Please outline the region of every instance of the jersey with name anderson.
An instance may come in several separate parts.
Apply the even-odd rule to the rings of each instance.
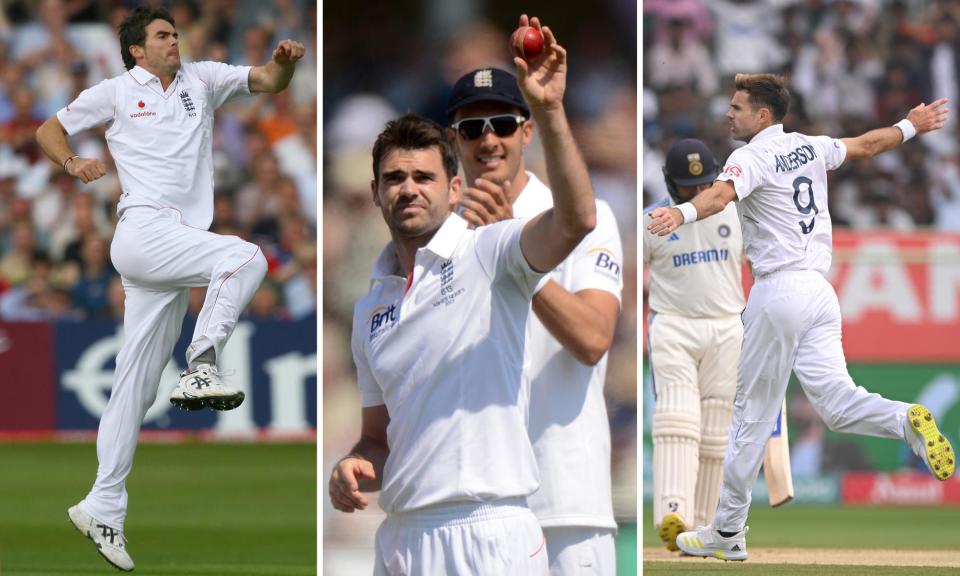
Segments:
[[[369,293],[356,303],[353,320],[352,346],[362,407],[386,405],[390,418],[387,433],[390,452],[383,471],[380,505],[387,513],[408,511],[438,504],[471,501],[488,501],[531,494],[539,484],[538,471],[526,430],[524,407],[529,391],[522,374],[525,327],[533,294],[542,275],[530,268],[521,252],[519,240],[524,220],[509,220],[470,231],[462,217],[452,213],[426,246],[417,250],[412,281],[408,289],[392,243],[388,244],[374,266]]]
[[[837,169],[845,160],[846,148],[841,140],[823,136],[809,136],[798,133],[785,133],[782,124],[775,124],[756,134],[747,145],[733,151],[718,179],[733,182],[739,202],[746,255],[752,264],[754,275],[760,277],[781,270],[814,270],[826,274],[830,267],[832,256],[832,228],[827,201],[827,171]]]
[[[212,148],[214,111],[230,99],[250,95],[248,84],[250,66],[235,66],[214,62],[183,63],[170,86],[164,91],[159,78],[138,65],[117,77],[105,80],[86,90],[56,115],[69,135],[107,123],[106,140],[115,163],[123,192],[118,207],[118,213],[131,206],[174,208],[180,212],[182,223],[204,229],[209,228],[213,214],[213,165]]]

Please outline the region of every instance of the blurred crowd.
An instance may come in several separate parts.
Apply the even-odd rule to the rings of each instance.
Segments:
[[[106,126],[70,138],[71,147],[81,156],[101,158],[108,167],[108,175],[86,186],[47,159],[35,141],[35,130],[87,87],[124,72],[116,30],[126,13],[144,2],[131,0],[4,0],[0,5],[0,321],[122,319],[124,290],[110,260],[110,246],[121,189],[103,136]],[[211,60],[237,65],[260,65],[268,62],[279,39],[292,38],[305,44],[306,52],[288,89],[279,95],[259,95],[226,105],[217,112],[214,135],[215,201],[213,232],[237,235],[260,245],[269,262],[268,276],[244,314],[259,319],[300,319],[316,313],[317,82],[316,3],[306,0],[171,0],[152,4],[166,6],[176,20],[183,62]],[[191,289],[190,313],[198,313],[206,288]]]
[[[733,92],[733,76],[737,73],[773,72],[787,76],[792,96],[791,111],[784,122],[785,130],[837,137],[856,136],[876,127],[888,126],[905,117],[911,107],[948,96],[954,109],[960,95],[960,0],[644,0],[643,5],[644,47],[643,137],[644,205],[666,195],[661,170],[665,153],[675,140],[692,136],[706,141],[722,163],[733,149],[724,115]],[[907,231],[922,227],[960,231],[960,153],[957,114],[954,110],[944,130],[920,137],[893,151],[830,171],[830,212],[835,226],[857,229],[889,229]]]
[[[376,11],[378,26],[366,28],[348,25],[358,10],[338,3],[324,12],[324,48],[329,57],[324,60],[323,303],[324,473],[358,441],[360,408],[350,344],[353,305],[367,290],[374,260],[389,239],[388,230],[371,196],[372,144],[387,121],[411,110],[448,125],[444,112],[451,87],[462,74],[487,65],[513,71],[508,40],[520,14],[517,7],[496,11],[497,21],[483,15],[483,2],[458,2],[456,10],[445,9],[443,2],[419,2],[417,8],[430,8],[428,16],[408,2],[376,2],[362,9]],[[569,74],[565,105],[575,136],[586,160],[596,195],[610,204],[617,216],[624,249],[624,281],[622,305],[614,344],[609,357],[606,389],[613,441],[615,511],[619,518],[632,519],[636,513],[637,292],[636,285],[637,140],[636,3],[613,0],[530,13],[549,25],[569,54]],[[372,545],[372,531],[379,522],[375,505],[359,515],[335,514],[326,502],[325,535],[336,546],[350,546],[352,541]],[[525,153],[527,168],[547,183],[542,150],[535,138]]]

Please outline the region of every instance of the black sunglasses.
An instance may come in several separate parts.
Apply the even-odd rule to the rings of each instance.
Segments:
[[[451,125],[464,140],[474,140],[480,138],[488,127],[499,137],[507,137],[513,135],[517,129],[526,120],[525,116],[508,114],[485,117],[476,117],[463,119]]]

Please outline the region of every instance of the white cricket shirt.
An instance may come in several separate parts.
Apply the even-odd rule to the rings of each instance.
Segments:
[[[832,256],[832,228],[827,199],[827,170],[834,170],[842,164],[846,155],[846,148],[842,141],[825,136],[808,136],[798,133],[784,133],[782,124],[776,124],[761,131],[746,145],[734,151],[727,160],[723,172],[717,179],[732,182],[738,195],[746,255],[752,265],[754,275],[758,277],[780,270],[814,270],[826,274],[830,267]]]
[[[607,354],[594,366],[583,365],[553,337],[532,311],[527,319],[526,363],[525,372],[531,383],[528,429],[541,477],[541,488],[528,498],[528,503],[543,527],[570,526],[587,526],[613,529],[617,528],[612,509],[610,442],[610,430],[603,391],[605,382]],[[605,202],[597,200],[597,226],[548,277],[571,293],[589,289],[605,290],[621,300],[623,249],[613,211]],[[554,206],[551,191],[532,173],[527,172],[529,180],[513,206],[514,216],[522,218],[532,217]]]
[[[644,263],[650,271],[648,304],[651,310],[658,313],[691,318],[715,318],[741,314],[745,304],[741,278],[743,245],[743,238],[736,205],[731,202],[719,213],[680,227],[668,236],[657,236],[645,228],[650,219],[645,216],[642,234]],[[654,208],[674,206],[673,199],[669,196],[643,210],[645,215]]]
[[[174,208],[181,213],[181,223],[206,230],[212,221],[213,207],[213,171],[212,148],[214,112],[219,106],[234,98],[249,95],[248,78],[251,67],[230,65],[214,62],[183,63],[165,92],[158,77],[138,66],[117,77],[105,80],[85,90],[69,105],[56,113],[58,118],[69,135],[107,123],[106,140],[116,165],[123,192],[118,207],[119,213],[131,206],[147,206],[159,208]]]
[[[384,468],[379,504],[387,513],[407,511],[441,503],[494,500],[531,494],[540,482],[525,425],[524,398],[529,392],[522,373],[525,327],[533,293],[542,275],[529,267],[518,244],[524,220],[512,220],[469,231],[464,219],[452,213],[426,246],[417,250],[412,283],[404,295],[406,280],[392,243],[388,244],[375,264],[369,293],[359,300],[354,311],[352,342],[362,406],[386,405],[390,418],[387,434],[390,452]]]

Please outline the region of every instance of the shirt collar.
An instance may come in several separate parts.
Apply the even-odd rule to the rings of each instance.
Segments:
[[[783,125],[778,123],[770,126],[757,133],[749,142],[752,143],[771,138],[784,134]]]
[[[456,247],[467,230],[468,223],[462,217],[452,212],[427,244],[419,250],[426,250],[431,252],[441,259],[446,260],[451,258]],[[372,276],[371,280],[379,280],[394,276],[404,276],[405,272],[401,270],[400,264],[393,241],[389,241],[381,252],[374,265]]]
[[[144,85],[157,78],[157,76],[138,65],[128,71],[139,84]],[[180,77],[182,71],[182,67],[175,75],[175,79]]]

